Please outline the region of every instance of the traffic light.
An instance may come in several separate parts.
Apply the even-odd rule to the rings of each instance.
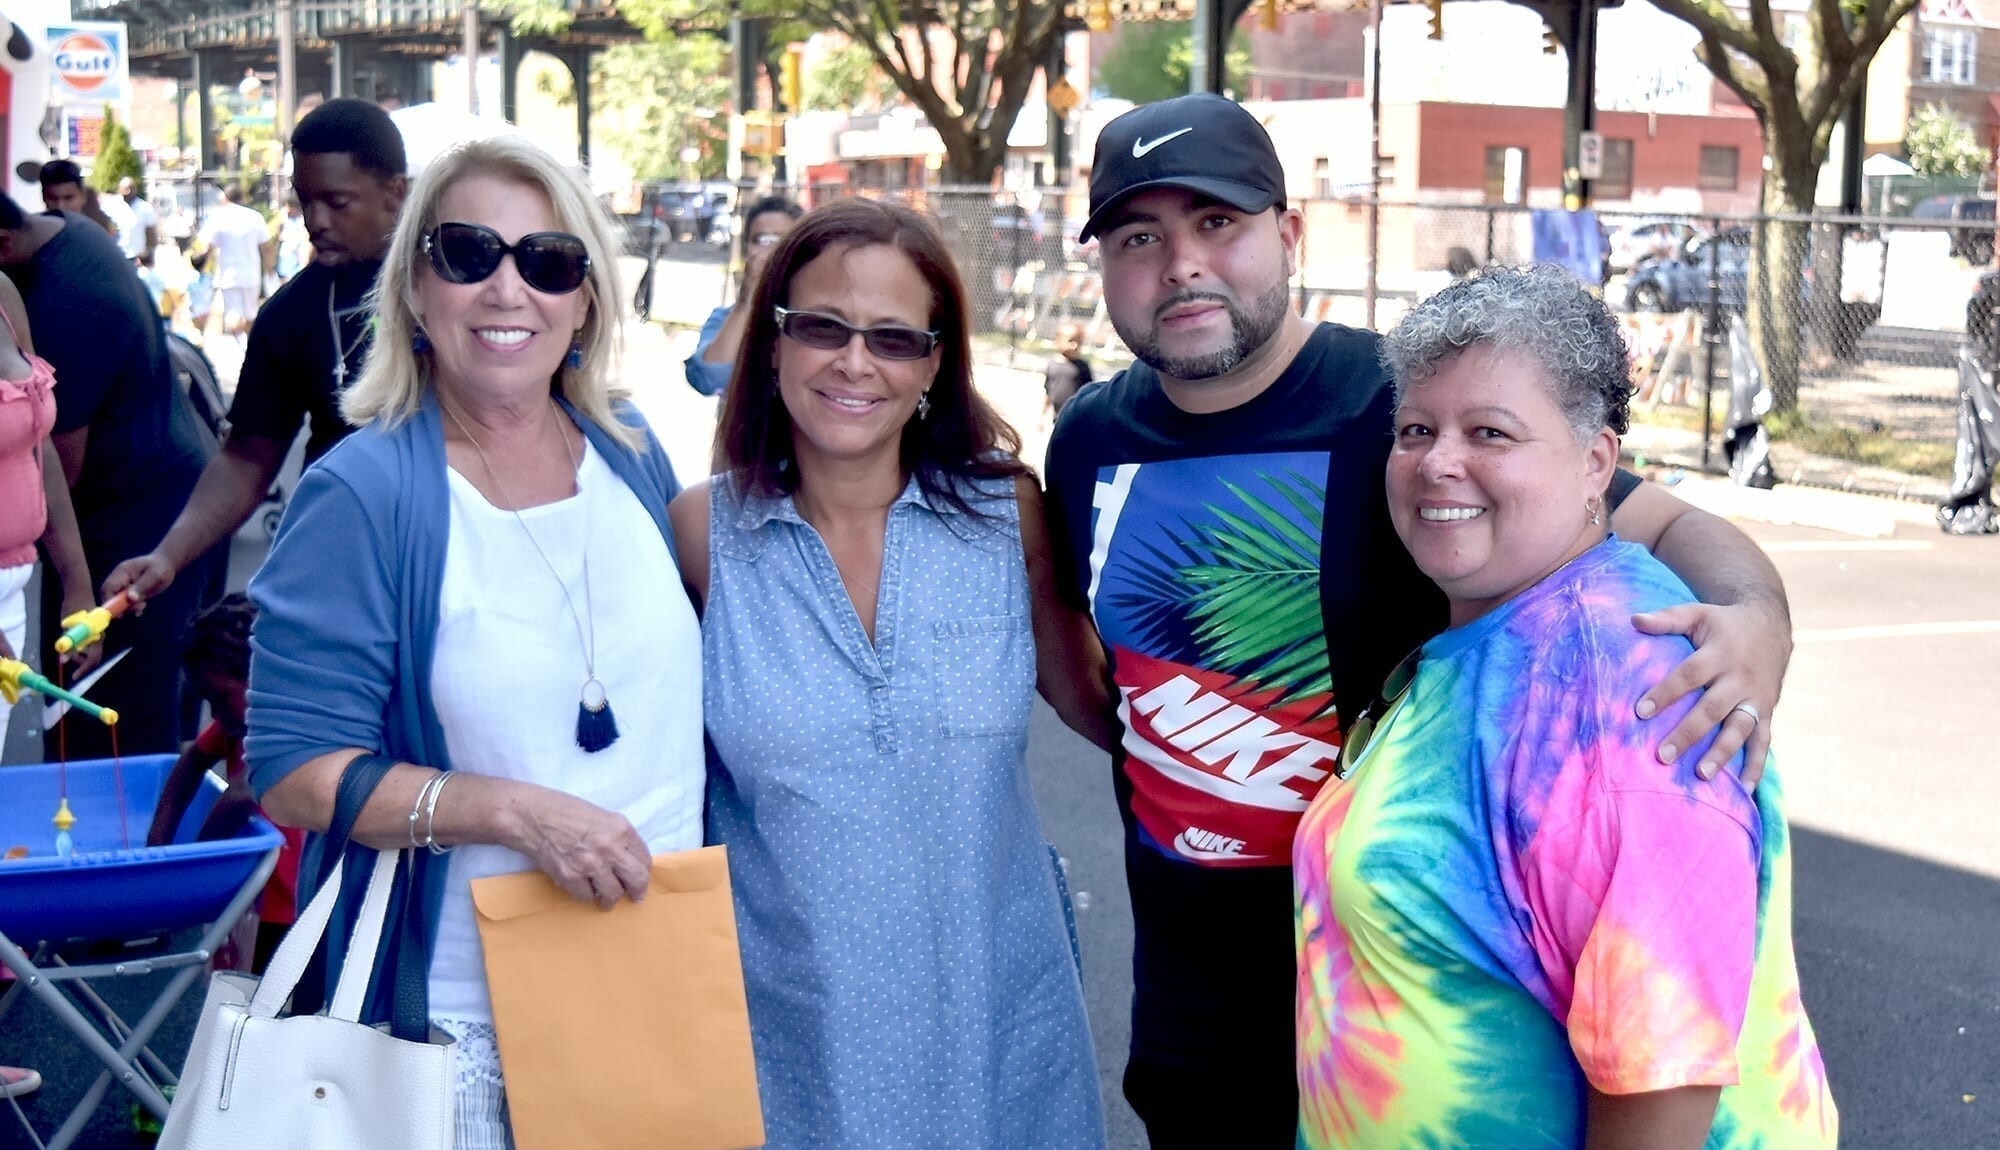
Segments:
[[[1426,0],[1430,11],[1430,30],[1427,37],[1432,40],[1442,40],[1444,35],[1442,14],[1443,0]]]
[[[1553,29],[1545,28],[1543,35],[1543,53],[1553,55],[1558,54],[1561,47],[1559,37]]]
[[[1276,31],[1279,27],[1279,15],[1278,0],[1262,0],[1260,7],[1260,29],[1267,31]]]
[[[802,109],[802,50],[795,45],[786,50],[781,59],[781,73],[780,78],[781,98],[786,110],[795,113]]]
[[[1085,19],[1087,29],[1092,32],[1105,32],[1110,30],[1113,24],[1113,10],[1110,0],[1088,0]]]

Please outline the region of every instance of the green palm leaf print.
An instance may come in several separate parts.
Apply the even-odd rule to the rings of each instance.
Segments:
[[[1262,495],[1224,481],[1239,506],[1207,505],[1213,521],[1189,525],[1189,534],[1174,539],[1178,558],[1154,551],[1154,586],[1170,585],[1206,665],[1269,690],[1280,690],[1282,703],[1331,693],[1331,680],[1320,600],[1319,539],[1325,495],[1323,488],[1296,474],[1261,477],[1270,490]]]

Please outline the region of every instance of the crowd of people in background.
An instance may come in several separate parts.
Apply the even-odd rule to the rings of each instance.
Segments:
[[[1291,300],[1304,226],[1264,127],[1233,101],[1194,95],[1133,109],[1100,135],[1082,239],[1098,244],[1109,318],[1137,362],[1104,380],[1064,330],[1043,382],[1054,433],[1037,462],[975,387],[968,293],[935,221],[895,203],[756,201],[743,213],[737,296],[701,327],[684,378],[720,403],[711,475],[683,487],[616,371],[624,306],[615,226],[578,173],[516,138],[459,144],[412,183],[400,134],[378,104],[336,98],[305,114],[292,137],[294,201],[271,222],[226,186],[191,241],[213,288],[206,334],[244,343],[226,440],[207,435],[170,370],[159,215],[130,180],[101,200],[68,160],[42,165],[44,213],[0,203],[0,319],[0,656],[20,651],[28,609],[45,619],[123,592],[137,605],[100,649],[129,656],[93,693],[121,711],[121,752],[181,754],[149,841],[167,841],[200,773],[219,764],[233,791],[199,833],[230,834],[258,801],[278,823],[322,835],[354,780],[367,797],[334,855],[416,846],[380,968],[418,954],[423,985],[376,980],[368,1021],[412,1001],[457,1043],[457,1145],[511,1147],[507,1083],[469,894],[475,877],[538,869],[571,897],[608,908],[645,897],[655,853],[727,845],[765,1126],[771,1146],[1101,1148],[1105,1122],[1067,891],[1026,782],[1033,697],[1107,754],[1120,810],[1135,932],[1126,1097],[1154,1147],[1632,1146],[1695,1150],[1720,1129],[1777,1149],[1833,1146],[1838,1122],[1792,966],[1783,808],[1765,757],[1791,631],[1778,575],[1743,534],[1617,466],[1629,382],[1623,340],[1602,304],[1557,270],[1481,271],[1419,306],[1389,336],[1301,318]],[[263,501],[302,432],[308,466],[248,597],[221,598],[226,542]],[[295,834],[241,962],[256,966],[314,885]],[[369,868],[347,866],[334,935],[344,939]],[[101,731],[73,728],[58,755],[107,756]],[[50,562],[40,606],[22,596],[39,546]],[[34,1071],[0,1066],[0,1092],[34,1090]]]

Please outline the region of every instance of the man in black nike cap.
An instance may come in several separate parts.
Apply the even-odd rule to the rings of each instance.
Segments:
[[[1189,95],[1138,108],[1109,123],[1098,139],[1083,237],[1099,240],[1109,317],[1139,363],[1073,398],[1058,418],[1047,461],[1050,521],[1062,594],[1091,613],[1110,658],[1122,729],[1114,763],[1134,921],[1133,1018],[1124,1090],[1156,1149],[1292,1150],[1297,1124],[1292,839],[1302,813],[1332,776],[1346,720],[1358,714],[1399,659],[1446,624],[1442,597],[1409,560],[1390,525],[1382,477],[1392,441],[1393,398],[1373,332],[1303,320],[1290,301],[1303,230],[1269,134],[1248,110],[1216,95]],[[1770,715],[1791,645],[1777,573],[1741,532],[1622,472],[1612,488],[1617,535],[1649,546],[1707,600],[1669,623],[1706,645],[1648,696],[1657,707],[1702,686],[1708,697],[1667,740],[1685,748],[1741,699]],[[1725,725],[1712,751],[1722,762],[1746,740],[1741,722]],[[1769,726],[1748,731],[1752,761],[1761,763]]]

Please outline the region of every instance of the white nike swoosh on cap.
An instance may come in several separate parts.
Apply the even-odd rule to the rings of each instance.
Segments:
[[[1185,127],[1149,142],[1136,139],[1132,151],[1133,158],[1137,159],[1142,158],[1159,146],[1175,138],[1192,131],[1192,127]]]

